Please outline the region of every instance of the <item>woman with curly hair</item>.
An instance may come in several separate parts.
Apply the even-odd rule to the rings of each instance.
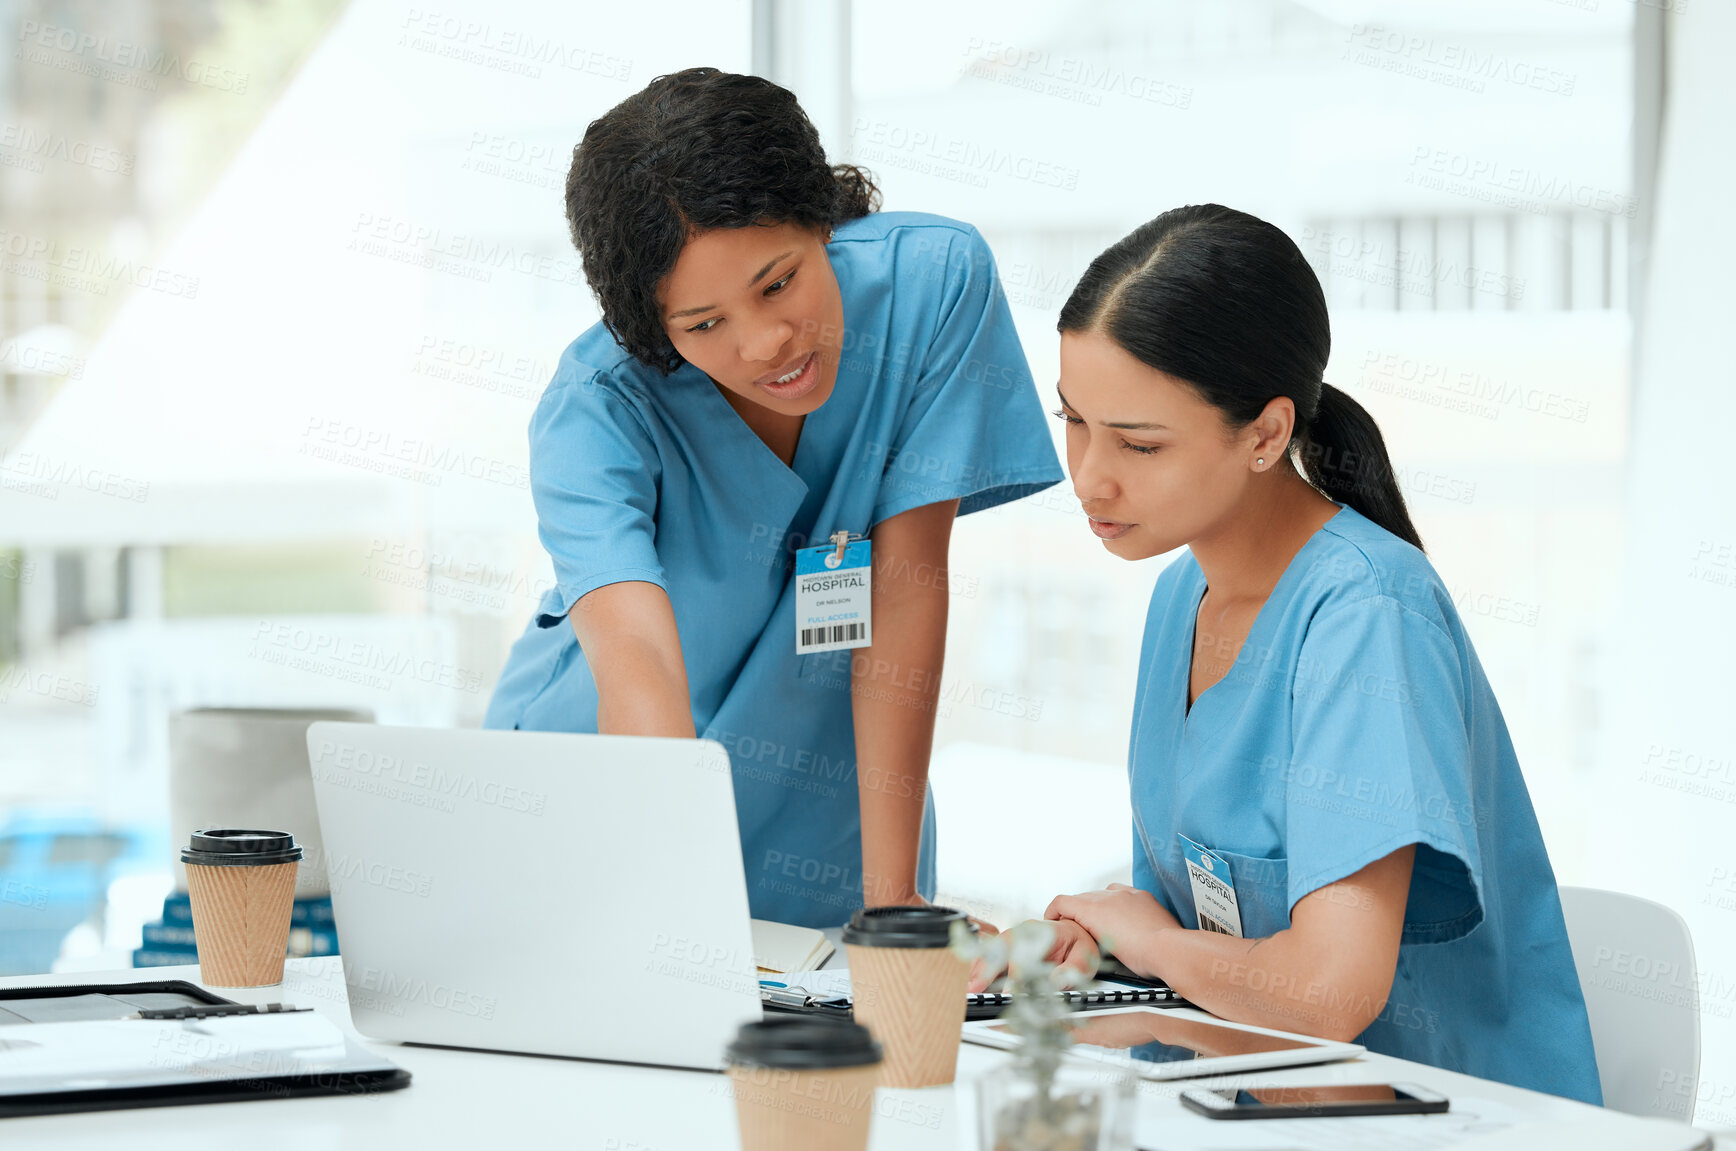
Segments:
[[[576,149],[566,188],[567,218],[603,319],[568,346],[531,422],[531,492],[558,581],[513,649],[486,717],[488,727],[714,738],[729,750],[751,908],[756,917],[816,926],[841,924],[855,906],[915,902],[933,895],[934,815],[926,779],[947,623],[949,534],[955,516],[996,506],[1056,484],[1062,476],[988,247],[972,226],[933,215],[876,212],[878,192],[864,171],[828,165],[815,130],[789,91],[758,77],[695,68],[659,78],[591,124]],[[845,585],[798,599],[799,566],[812,586]]]

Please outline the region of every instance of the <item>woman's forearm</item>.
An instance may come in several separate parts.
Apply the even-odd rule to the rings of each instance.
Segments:
[[[852,653],[852,707],[856,738],[865,904],[871,905],[906,902],[917,894],[917,868],[937,700],[943,661],[947,607],[944,588],[937,597],[903,597],[876,608],[874,645]]]
[[[664,589],[652,583],[629,581],[598,588],[579,599],[570,612],[570,623],[590,668],[598,693],[597,724],[599,733],[690,738],[695,735],[686,669],[673,610]]]
[[[1076,921],[1134,971],[1162,979],[1186,999],[1225,1019],[1347,1041],[1360,1034],[1384,1009],[1395,980],[1415,847],[1406,845],[1366,865],[1353,874],[1301,896],[1292,906],[1289,926],[1268,936],[1250,939],[1182,927],[1173,912],[1148,890],[1118,883],[1102,891],[1056,897],[1045,915]]]
[[[1177,927],[1158,931],[1123,948],[1122,960],[1143,973],[1156,973],[1182,997],[1222,1019],[1347,1041],[1360,1034],[1385,1006],[1392,975],[1345,953],[1343,948],[1317,946],[1290,929],[1259,939],[1242,939],[1215,932]]]
[[[598,733],[683,738],[693,739],[695,731],[684,667],[671,667],[664,653],[648,646],[639,651],[628,650],[618,654],[606,677],[597,677],[598,697]]]
[[[871,906],[907,902],[917,895],[917,869],[948,618],[948,586],[945,563],[956,501],[911,510],[882,523],[875,533],[872,645],[852,651],[851,680],[861,826],[864,903]]]

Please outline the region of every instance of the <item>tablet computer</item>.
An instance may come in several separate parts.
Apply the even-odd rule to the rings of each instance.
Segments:
[[[1285,1033],[1246,1025],[1187,1017],[1175,1011],[1136,1006],[1083,1013],[1071,1021],[1074,1039],[1069,1055],[1122,1065],[1144,1078],[1166,1080],[1317,1064],[1352,1058],[1364,1052],[1363,1046]],[[966,1041],[1006,1049],[1016,1049],[1023,1041],[1008,1030],[1004,1020],[965,1023],[962,1036]]]

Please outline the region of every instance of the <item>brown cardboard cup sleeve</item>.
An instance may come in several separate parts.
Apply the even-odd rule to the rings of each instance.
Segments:
[[[866,1028],[848,1021],[792,1017],[773,1017],[743,1025],[724,1056],[735,1099],[742,1151],[864,1151],[868,1142],[875,1090],[881,1068],[882,1050]]]
[[[857,911],[842,933],[849,957],[854,1019],[868,1027],[885,1050],[882,1086],[914,1089],[954,1082],[962,1025],[965,1019],[968,964],[950,950],[952,923],[969,920],[962,913],[944,907],[870,907]]]
[[[180,856],[186,868],[201,981],[215,987],[254,987],[281,983],[301,851],[290,832],[221,828],[194,832]]]

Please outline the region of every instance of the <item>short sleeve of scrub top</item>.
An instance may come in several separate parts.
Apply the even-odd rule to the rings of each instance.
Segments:
[[[531,424],[531,487],[541,542],[552,559],[563,613],[588,592],[616,582],[640,581],[667,586],[654,543],[659,471],[656,454],[643,424],[618,394],[582,371],[570,369],[556,378],[541,398]]]
[[[910,396],[889,446],[872,517],[876,523],[916,507],[958,497],[962,516],[1048,487],[1047,472],[1032,468],[1029,449],[1007,433],[1009,413],[1016,412],[1035,388],[989,248],[974,228],[946,235],[944,242],[916,240],[908,257],[918,276],[939,281],[935,326],[921,361],[904,369],[914,378]]]
[[[1468,701],[1458,651],[1441,626],[1387,595],[1355,593],[1343,603],[1326,605],[1310,622],[1298,656],[1292,693],[1292,752],[1286,772],[1287,806],[1288,898],[1291,906],[1313,891],[1343,879],[1404,846],[1417,844],[1403,941],[1436,944],[1461,937],[1482,922],[1481,863],[1469,788],[1474,772],[1468,738]]]

